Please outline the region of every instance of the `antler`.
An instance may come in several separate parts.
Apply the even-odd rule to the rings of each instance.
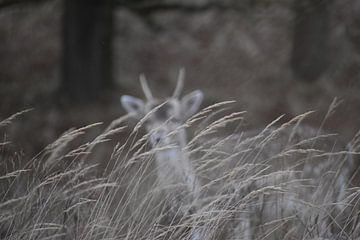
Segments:
[[[179,71],[178,79],[176,87],[174,91],[173,96],[174,98],[178,98],[179,97],[181,92],[183,88],[184,81],[185,75],[185,69],[183,68],[182,67]]]
[[[153,98],[152,94],[148,85],[144,74],[140,74],[139,78],[140,80],[141,85],[144,93],[147,99],[148,100],[152,100]]]

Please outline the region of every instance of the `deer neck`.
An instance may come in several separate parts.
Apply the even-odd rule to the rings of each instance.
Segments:
[[[180,136],[180,141],[169,149],[165,150],[157,151],[155,155],[157,165],[157,169],[158,179],[159,183],[166,186],[173,185],[177,188],[184,190],[195,198],[197,198],[198,194],[199,186],[198,180],[195,173],[195,170],[189,158],[189,154],[186,150],[186,136],[183,131],[181,138]]]

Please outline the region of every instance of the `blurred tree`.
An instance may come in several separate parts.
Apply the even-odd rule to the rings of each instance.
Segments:
[[[113,15],[114,6],[120,8],[124,8],[136,14],[144,20],[151,23],[151,15],[164,11],[177,11],[189,13],[195,13],[211,9],[224,10],[244,10],[244,4],[234,2],[224,3],[221,1],[206,1],[199,3],[194,2],[174,1],[170,2],[162,0],[63,0],[64,7],[63,20],[63,28],[62,79],[60,85],[60,99],[70,99],[71,102],[81,102],[96,101],[103,91],[112,85],[112,60],[111,51],[112,47]],[[49,1],[47,0],[0,0],[0,8],[10,7],[15,5],[19,5],[39,3]]]
[[[26,4],[32,4],[41,3],[46,1],[48,0],[0,0],[0,9],[2,8],[11,7],[15,5]]]
[[[113,25],[112,0],[64,0],[63,33],[63,76],[61,86],[61,92],[73,101],[82,102],[96,100],[100,95],[102,91],[111,86],[112,81],[111,70],[112,25]]]
[[[112,84],[111,67],[111,45],[113,20],[112,16],[113,4],[118,7],[125,8],[137,14],[145,19],[150,14],[160,11],[172,11],[170,10],[192,12],[203,11],[209,9],[234,9],[236,5],[225,5],[220,2],[201,4],[186,4],[181,2],[167,3],[166,1],[142,0],[64,0],[63,35],[63,76],[61,84],[61,95],[71,99],[72,102],[84,102],[96,100],[104,89],[108,88]]]
[[[330,51],[328,41],[330,31],[329,20],[329,6],[333,0],[300,0],[302,1],[294,0],[295,22],[293,36],[293,46],[291,60],[291,65],[294,72],[301,80],[309,82],[315,81],[325,72],[329,65],[329,53]]]
[[[348,17],[346,24],[346,31],[348,39],[351,41],[354,47],[359,54],[360,54],[360,1],[356,0],[352,2],[351,8],[352,6],[350,13],[347,17]]]

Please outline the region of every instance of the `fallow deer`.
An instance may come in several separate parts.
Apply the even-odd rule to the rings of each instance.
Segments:
[[[203,93],[199,90],[194,91],[186,95],[180,99],[180,94],[183,88],[184,70],[180,70],[178,81],[174,93],[170,98],[164,99],[160,99],[154,98],[144,76],[140,75],[140,80],[142,88],[146,97],[146,101],[141,99],[126,95],[121,97],[121,102],[126,111],[133,117],[138,120],[145,119],[144,124],[149,135],[149,139],[153,149],[155,149],[155,159],[157,166],[157,170],[158,182],[167,188],[172,199],[171,206],[176,214],[181,215],[195,210],[191,209],[187,209],[199,198],[200,185],[193,166],[189,158],[187,151],[185,151],[187,143],[187,134],[182,124],[199,110],[201,104],[203,99]],[[181,210],[179,214],[179,208],[186,208]],[[168,188],[172,185],[177,187]]]

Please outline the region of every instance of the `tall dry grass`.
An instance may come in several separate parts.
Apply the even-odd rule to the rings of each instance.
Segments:
[[[106,149],[107,141],[123,130],[128,116],[117,119],[100,135],[79,145],[74,145],[90,128],[99,127],[95,124],[68,131],[25,164],[13,154],[0,155],[2,168],[0,179],[0,239],[7,239],[171,239],[194,239],[194,235],[204,239],[360,239],[359,200],[360,189],[352,184],[352,176],[357,166],[355,162],[359,148],[360,133],[355,134],[353,141],[343,146],[335,135],[323,133],[321,124],[318,129],[303,126],[302,122],[310,113],[305,113],[281,125],[280,117],[258,132],[240,132],[240,127],[245,113],[222,114],[231,102],[223,102],[206,108],[187,121],[182,127],[194,129],[194,135],[185,149],[189,154],[201,184],[200,198],[193,201],[177,201],[184,205],[173,205],[175,198],[186,199],[190,193],[182,190],[181,186],[162,184],[157,183],[154,149],[149,148],[146,133],[143,137],[140,131],[142,122],[137,125],[125,141],[116,145],[109,159],[100,159],[98,164],[89,164],[88,160],[96,151],[95,146],[100,145]],[[236,133],[223,136],[218,132],[230,124]],[[0,122],[0,128],[6,128],[20,113]],[[101,160],[106,162],[105,171],[99,171]],[[332,104],[325,119],[332,114],[336,104]],[[0,147],[5,149],[8,142],[3,142]]]

